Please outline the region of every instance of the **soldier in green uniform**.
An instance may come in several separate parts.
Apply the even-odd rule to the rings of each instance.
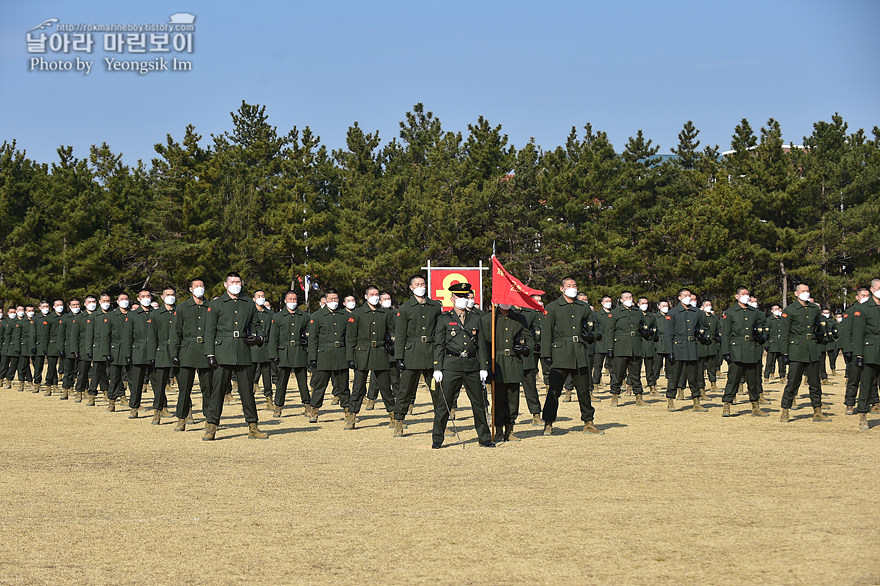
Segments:
[[[73,389],[79,368],[79,353],[77,329],[76,323],[81,311],[81,302],[78,298],[74,297],[68,301],[68,307],[70,311],[62,316],[64,324],[64,374],[62,382],[61,400],[67,400],[71,389]]]
[[[706,378],[708,378],[711,390],[717,391],[717,374],[716,361],[720,349],[721,333],[720,319],[714,313],[711,301],[705,299],[701,305],[706,323],[707,334],[710,342],[708,345],[704,344],[699,344],[698,379],[702,399],[708,398],[706,391]]]
[[[176,289],[171,286],[165,286],[162,291],[162,304],[159,308],[152,311],[151,320],[156,332],[156,341],[157,345],[154,368],[150,376],[150,381],[153,392],[153,417],[151,421],[152,425],[160,425],[162,415],[171,416],[167,409],[167,396],[166,392],[173,367],[171,360],[171,333],[174,316],[174,308],[176,301]]]
[[[869,431],[869,425],[867,419],[871,401],[876,399],[877,389],[880,378],[880,278],[876,278],[871,281],[870,288],[871,297],[853,310],[852,340],[853,358],[857,366],[862,368],[859,385],[858,405],[856,410],[859,414],[859,431]]]
[[[18,362],[18,378],[20,385],[20,390],[26,390],[33,391],[32,360],[36,357],[37,351],[37,335],[35,313],[33,304],[24,306],[24,315],[21,319],[22,327],[20,346],[21,353]]]
[[[267,409],[274,410],[272,387],[271,361],[269,344],[251,347],[252,359],[255,371],[255,384],[259,382],[262,377],[262,390]],[[256,312],[256,319],[260,321],[263,335],[266,340],[270,339],[273,313],[267,306],[264,290],[258,290],[253,293]]]
[[[738,387],[744,378],[748,389],[752,410],[751,415],[759,418],[769,415],[759,407],[760,390],[759,386],[762,348],[767,330],[766,322],[763,313],[749,305],[749,292],[747,287],[737,287],[735,295],[736,302],[724,312],[721,321],[721,352],[724,359],[728,364],[728,375],[723,397],[723,417],[731,417],[731,406],[734,402]]]
[[[784,380],[786,375],[786,367],[782,360],[782,356],[784,351],[780,344],[780,330],[782,321],[782,308],[777,304],[772,304],[770,316],[767,318],[768,336],[768,340],[765,345],[767,353],[766,358],[766,363],[764,371],[764,381],[770,383],[770,377],[776,372],[778,366],[779,380]]]
[[[821,319],[824,323],[823,327],[827,327],[834,334],[823,338],[821,343],[820,376],[820,380],[828,385],[828,369],[825,362],[834,375],[836,370],[830,354],[837,346],[837,331],[836,324],[829,307],[821,307]]]
[[[595,410],[591,404],[590,389],[590,366],[587,345],[587,337],[596,337],[596,323],[590,325],[592,312],[587,304],[576,299],[577,295],[577,285],[575,279],[569,276],[563,279],[559,290],[563,293],[558,300],[548,305],[542,339],[542,359],[546,366],[550,368],[550,382],[543,411],[544,435],[551,435],[554,423],[557,417],[559,398],[567,376],[571,376],[576,389],[585,433],[604,435],[593,423]]]
[[[852,330],[854,315],[854,311],[860,309],[861,305],[867,302],[871,296],[870,290],[866,287],[859,287],[856,293],[856,304],[852,306],[844,313],[843,318],[838,327],[839,341],[846,366],[846,385],[844,402],[846,415],[854,415],[860,380],[863,368],[857,365],[853,355],[854,349],[852,341]],[[878,410],[878,394],[875,386],[870,402],[872,411]]]
[[[126,293],[120,293],[117,297],[117,308],[110,312],[109,322],[110,328],[110,355],[112,359],[109,363],[109,375],[110,389],[108,395],[109,404],[106,410],[113,413],[116,409],[116,402],[121,400],[124,394],[123,381],[127,366],[131,364],[131,345],[122,343],[127,339],[125,330],[130,327],[128,320],[128,312],[130,304],[130,299]]]
[[[21,310],[22,318],[19,318],[17,308],[10,307],[7,314],[6,331],[6,336],[4,341],[6,360],[6,388],[11,389],[13,381],[17,373],[19,361],[21,354],[21,346],[22,328],[21,324],[24,314],[24,310],[22,306]],[[22,386],[19,390],[23,390]]]
[[[2,311],[2,307],[0,307],[0,332],[0,384],[2,384],[3,388],[7,388],[6,383],[6,375],[10,358],[8,354],[9,350],[7,342],[7,331],[14,315],[14,308],[12,308],[11,317],[7,317],[7,313]]]
[[[396,320],[397,310],[392,308],[392,298],[390,292],[381,290],[380,295],[380,305],[391,313],[390,326],[391,349],[390,356],[393,356],[394,338],[396,334]],[[400,371],[392,359],[389,364],[389,374],[392,405],[394,397],[398,395],[399,391],[399,379]],[[378,396],[378,387],[375,377],[371,376],[365,403],[365,410],[370,410],[374,409],[376,400]],[[392,429],[394,424],[392,416]]]
[[[518,312],[524,317],[528,328],[532,336],[534,343],[532,350],[528,355],[522,357],[523,377],[521,385],[528,409],[532,419],[532,426],[543,427],[543,422],[541,418],[541,405],[537,389],[537,378],[539,361],[541,354],[541,337],[544,313],[531,308],[519,308]],[[519,407],[519,394],[517,393],[516,400],[512,405],[512,418],[517,418]],[[540,294],[530,296],[543,307]]]
[[[666,394],[668,411],[676,411],[674,400],[680,379],[686,381],[691,391],[694,412],[704,412],[708,410],[700,404],[700,397],[697,368],[699,355],[697,344],[696,333],[699,328],[706,329],[706,324],[703,312],[698,310],[692,303],[693,297],[689,289],[681,288],[678,294],[679,304],[672,308],[665,317],[664,333],[667,346],[670,350],[668,358],[671,365]]]
[[[269,349],[271,360],[278,365],[279,372],[274,400],[274,417],[281,417],[285,402],[288,383],[292,373],[295,377],[300,395],[300,402],[308,408],[310,401],[306,369],[308,362],[308,335],[310,316],[298,308],[298,299],[295,291],[289,289],[284,296],[285,306],[273,316],[271,325]]]
[[[354,376],[345,429],[355,429],[356,416],[359,412],[366,393],[367,378],[370,374],[376,381],[392,426],[394,426],[394,400],[391,394],[389,371],[393,352],[392,331],[392,313],[381,306],[381,301],[378,288],[374,286],[367,286],[364,295],[366,303],[352,313],[348,318],[346,336],[346,357],[348,365],[354,372]]]
[[[821,382],[819,376],[821,353],[820,347],[816,338],[817,326],[820,315],[819,307],[810,300],[809,286],[802,283],[795,287],[796,301],[783,309],[780,333],[780,342],[785,351],[782,358],[789,368],[788,381],[783,392],[781,407],[780,421],[789,422],[789,412],[804,374],[808,381],[811,403],[814,411],[813,421],[818,422],[831,420],[821,412]]]
[[[34,316],[36,347],[36,354],[32,357],[33,371],[33,392],[38,393],[42,390],[43,384],[43,379],[42,372],[47,361],[46,353],[46,349],[48,345],[49,321],[49,317],[50,309],[48,300],[41,300],[37,308],[39,314]],[[49,373],[46,374],[48,379]]]
[[[156,329],[152,322],[152,296],[149,289],[143,288],[138,294],[138,305],[128,312],[129,328],[123,330],[124,335],[122,346],[131,359],[131,366],[129,382],[130,395],[129,399],[130,419],[138,419],[141,403],[144,383],[154,367],[157,347]]]
[[[87,406],[94,406],[99,385],[105,396],[109,396],[109,365],[113,362],[110,353],[111,338],[110,333],[110,297],[108,293],[101,293],[99,297],[99,307],[92,316],[92,346],[91,350],[92,362],[90,373],[90,381]]]
[[[175,306],[171,332],[171,362],[178,369],[178,397],[175,414],[178,421],[173,431],[185,432],[187,421],[191,420],[192,404],[191,392],[198,374],[199,386],[202,397],[202,414],[206,416],[209,409],[211,395],[213,391],[213,370],[209,368],[205,343],[208,307],[204,300],[205,288],[202,278],[191,279],[189,290],[192,296]]]
[[[513,310],[511,305],[499,303],[495,316],[495,334],[494,365],[492,372],[495,389],[495,401],[494,422],[496,429],[502,431],[501,436],[504,441],[518,440],[512,435],[518,413],[520,386],[524,378],[524,359],[531,356],[534,345],[534,339],[526,319],[521,313]],[[492,312],[487,312],[481,319],[481,329],[484,334],[485,352],[487,356],[492,356],[491,342],[492,338]],[[495,440],[500,436],[496,431]]]
[[[453,401],[463,385],[470,401],[479,442],[482,447],[494,447],[486,415],[486,404],[482,385],[486,383],[489,375],[484,332],[481,326],[480,317],[468,309],[468,294],[472,289],[468,282],[453,284],[448,290],[454,295],[455,308],[439,315],[433,334],[434,343],[433,358],[433,378],[436,384],[430,387],[434,409],[434,419],[432,435],[432,449],[439,449],[442,445]]]
[[[79,316],[74,325],[74,339],[77,349],[77,370],[74,402],[80,403],[89,388],[89,378],[92,367],[92,351],[94,328],[94,323],[96,318],[97,300],[93,295],[89,295],[84,298],[85,311]]]
[[[47,312],[41,322],[45,320],[46,324],[42,324],[43,334],[38,333],[38,339],[41,339],[43,344],[38,351],[38,357],[45,358],[47,364],[44,396],[50,396],[57,389],[58,379],[58,366],[59,360],[64,358],[65,323],[63,316],[64,305],[62,300],[56,299],[53,303],[53,311]],[[41,359],[38,364],[42,371],[43,362]]]
[[[209,304],[206,329],[205,344],[209,367],[218,371],[214,373],[210,405],[203,440],[214,441],[222,412],[224,391],[232,376],[236,378],[244,415],[249,428],[248,439],[265,439],[269,437],[258,428],[258,417],[253,390],[254,370],[249,346],[263,344],[261,324],[256,317],[255,303],[241,295],[242,280],[238,272],[229,272],[224,283],[226,292]]]
[[[349,370],[346,358],[346,328],[350,314],[346,309],[339,306],[339,295],[336,289],[331,288],[326,290],[327,305],[310,316],[308,345],[309,363],[314,370],[311,380],[311,393],[310,404],[306,408],[310,423],[317,423],[327,386],[331,381],[340,394],[340,404],[348,414],[350,396],[348,391],[349,379]]]
[[[643,337],[648,334],[644,322],[644,313],[635,306],[632,292],[625,291],[621,293],[619,305],[611,311],[611,316],[608,320],[608,330],[613,338],[607,351],[607,357],[611,362],[613,375],[611,382],[611,406],[616,407],[621,393],[621,384],[625,376],[627,385],[632,388],[636,398],[636,405],[645,405],[642,397],[643,391],[641,380],[641,372],[643,352]]]
[[[597,323],[596,331],[601,333],[594,345],[595,352],[593,357],[592,372],[592,385],[594,388],[599,386],[601,381],[603,366],[607,367],[609,371],[609,378],[614,376],[611,367],[612,360],[608,358],[608,351],[613,345],[613,334],[610,330],[612,315],[612,298],[608,295],[603,295],[600,301],[600,308],[596,311]]]
[[[669,311],[669,302],[665,299],[661,299],[657,305],[657,313],[654,314],[656,330],[655,345],[654,380],[658,381],[662,369],[668,380],[670,377],[671,365],[669,356],[672,352],[665,335],[665,327],[668,322],[665,318]],[[650,394],[656,394],[656,384],[650,388]]]
[[[658,338],[655,314],[649,312],[649,303],[647,298],[643,296],[638,298],[638,308],[642,315],[642,322],[644,325],[644,332],[642,335],[643,366],[646,382],[647,389],[655,389],[657,382],[657,376],[655,372],[656,348],[655,344]]]
[[[426,281],[421,275],[414,275],[409,278],[408,285],[413,296],[399,307],[396,320],[395,347],[394,357],[397,367],[401,371],[399,393],[395,398],[395,423],[393,435],[397,437],[403,437],[403,422],[409,410],[409,406],[414,404],[419,377],[422,377],[429,388],[433,369],[434,335],[438,318],[442,312],[442,306],[439,301],[428,299]]]

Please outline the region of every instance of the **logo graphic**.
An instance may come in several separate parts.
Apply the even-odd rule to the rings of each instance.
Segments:
[[[173,14],[169,16],[169,24],[193,24],[196,16],[192,14],[183,12]]]
[[[44,21],[38,25],[29,30],[28,32],[31,32],[35,30],[42,30],[50,27],[54,24],[58,23],[59,19],[55,18],[51,18]]]

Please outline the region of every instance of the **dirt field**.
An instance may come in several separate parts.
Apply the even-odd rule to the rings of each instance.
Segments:
[[[734,407],[739,416],[722,420],[720,394],[710,392],[709,413],[691,413],[690,402],[678,401],[681,411],[668,414],[663,396],[649,397],[649,406],[635,407],[631,396],[612,410],[606,384],[597,389],[597,424],[607,432],[603,438],[581,434],[576,401],[561,404],[558,435],[543,438],[530,424],[516,427],[523,440],[492,449],[478,448],[468,412],[460,414],[459,429],[464,448],[451,436],[443,450],[430,450],[431,409],[428,391],[421,389],[406,438],[392,438],[383,409],[362,412],[357,431],[343,431],[342,411],[326,406],[319,425],[308,425],[300,407],[289,407],[280,421],[261,409],[261,427],[272,435],[267,441],[248,441],[238,400],[225,408],[217,442],[201,442],[204,420],[199,413],[187,433],[172,433],[173,418],[153,427],[148,418],[128,420],[126,410],[108,414],[103,397],[95,407],[13,390],[0,390],[0,500],[0,584],[66,583],[332,583],[529,583],[880,584],[880,517],[876,495],[880,484],[880,416],[872,415],[870,432],[858,433],[856,416],[844,416],[842,375],[824,387],[829,423],[814,423],[805,398],[790,424],[778,422],[780,383],[768,385],[771,418],[750,418],[745,397]]]

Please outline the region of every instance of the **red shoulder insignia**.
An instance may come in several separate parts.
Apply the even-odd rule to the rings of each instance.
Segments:
[[[843,315],[844,318],[848,317],[848,314],[846,313],[844,314]]]
[[[147,323],[151,323],[151,319],[149,319],[148,318]]]
[[[351,317],[347,319],[349,323],[354,323],[355,321],[356,320],[352,317]]]
[[[398,310],[397,315],[397,317],[400,317],[400,313]]]
[[[104,318],[104,321],[105,323],[109,321],[108,320],[107,318]]]
[[[126,316],[124,320],[126,322],[128,321],[128,317]]]
[[[862,314],[859,311],[855,311],[854,314],[854,316],[859,316]]]
[[[312,319],[311,318],[310,323],[314,323],[314,320]]]
[[[449,326],[450,325],[452,326],[457,325],[458,322],[456,321],[452,321],[454,322],[449,322]]]
[[[90,319],[87,319],[87,323],[90,323]],[[16,327],[18,327],[17,325]]]
[[[787,313],[783,313],[782,316],[783,317],[788,317]]]
[[[43,325],[48,325],[48,321],[43,321]]]
[[[207,309],[207,311],[211,311],[211,307],[209,306]]]
[[[667,320],[671,320],[671,316],[668,316],[668,315],[664,318]]]
[[[175,316],[177,315],[177,311],[175,310],[173,313],[174,317]]]

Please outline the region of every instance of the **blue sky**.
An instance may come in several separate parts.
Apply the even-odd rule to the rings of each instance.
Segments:
[[[205,137],[231,129],[230,113],[244,101],[266,105],[270,121],[282,132],[309,125],[329,148],[343,147],[347,128],[357,120],[366,131],[378,130],[384,142],[398,136],[398,124],[417,101],[436,114],[446,129],[463,131],[481,115],[502,127],[512,143],[520,147],[532,137],[545,150],[563,144],[571,127],[589,123],[608,134],[618,151],[641,128],[665,153],[675,146],[682,124],[690,118],[701,131],[700,141],[727,149],[735,125],[745,116],[757,131],[771,116],[780,121],[786,142],[800,143],[815,122],[839,112],[854,130],[880,124],[880,2],[873,0],[833,1],[711,2],[444,1],[354,2],[332,1],[249,2],[211,1],[93,2],[0,0],[0,140],[14,140],[36,161],[53,162],[59,145],[73,145],[76,156],[87,157],[89,145],[105,142],[129,164],[155,157],[153,146],[168,134],[180,140],[188,123]],[[178,57],[192,61],[192,71],[141,74],[105,71],[100,33],[95,33],[96,51],[79,57],[95,61],[91,73],[30,71],[25,34],[44,19],[58,18],[60,24],[130,24],[167,23],[171,13],[195,13],[194,51]],[[75,60],[77,53],[47,54],[46,60]],[[123,60],[156,58],[150,54],[116,56]]]

